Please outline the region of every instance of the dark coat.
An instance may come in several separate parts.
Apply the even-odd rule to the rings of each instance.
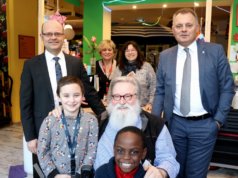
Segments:
[[[38,135],[41,124],[50,111],[55,108],[53,94],[52,90],[46,61],[45,55],[44,53],[30,59],[26,61],[24,65],[23,70],[21,77],[20,96],[20,100],[21,118],[25,137],[27,142],[28,141],[38,138]],[[105,109],[105,108],[98,97],[96,90],[90,84],[88,76],[83,64],[82,61],[72,56],[65,54],[66,67],[67,71],[67,75],[77,76],[81,79],[84,85],[85,89],[85,95],[86,101],[92,109],[96,114],[101,114]]]

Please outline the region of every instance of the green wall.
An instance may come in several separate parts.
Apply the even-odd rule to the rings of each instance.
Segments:
[[[90,42],[91,42],[91,37],[94,36],[95,36],[97,40],[96,41],[97,45],[102,39],[103,23],[103,11],[102,4],[100,0],[85,0],[84,3],[84,14],[83,31],[83,35],[87,37]],[[87,51],[89,51],[88,45],[84,39],[83,42],[83,62],[89,64],[90,59],[92,56],[92,54],[87,54]],[[96,56],[98,60],[99,56],[96,52],[97,55]]]

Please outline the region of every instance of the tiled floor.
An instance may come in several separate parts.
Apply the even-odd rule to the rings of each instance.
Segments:
[[[9,167],[15,165],[22,165],[23,163],[23,151],[22,132],[22,128],[20,124],[16,124],[6,127],[0,128],[0,178],[8,178]],[[213,171],[209,171],[208,178],[238,178],[238,170],[221,168],[220,169]],[[28,178],[32,178],[32,176],[28,174]]]

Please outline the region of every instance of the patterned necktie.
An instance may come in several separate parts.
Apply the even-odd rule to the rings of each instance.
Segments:
[[[185,117],[190,111],[190,94],[191,76],[191,57],[189,52],[189,48],[186,48],[184,49],[186,53],[186,58],[183,70],[183,76],[182,83],[181,94],[180,107],[180,111]]]
[[[60,58],[58,57],[54,57],[53,60],[55,60],[55,67],[56,75],[57,83],[60,79],[61,77],[62,79],[62,74],[61,67],[58,61],[59,61]]]

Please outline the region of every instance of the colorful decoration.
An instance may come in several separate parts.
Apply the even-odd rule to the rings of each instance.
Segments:
[[[92,54],[92,57],[95,58],[95,54],[97,50],[97,48],[96,37],[94,36],[91,37],[91,43],[86,36],[83,36],[84,39],[88,45],[88,47],[91,49],[85,53],[90,54]]]
[[[234,41],[237,42],[238,42],[238,33],[235,33],[234,36]]]
[[[6,0],[0,0],[0,125],[8,123],[10,123],[11,117],[11,94],[13,81],[11,77],[9,76],[8,71],[8,57],[7,38],[7,34],[6,9],[7,11],[6,4]]]
[[[59,10],[58,10],[54,13],[56,14],[51,15],[49,18],[49,20],[56,20],[63,25],[64,25],[67,17],[66,16],[62,16],[59,12]]]
[[[6,58],[8,53],[7,48],[7,38],[6,15],[6,1],[0,0],[0,8],[1,6],[0,13],[0,70],[7,73],[8,71],[8,64],[4,58]]]
[[[108,0],[110,1],[105,2],[107,1],[103,1],[102,4],[103,8],[109,10],[109,11],[111,10],[107,7],[105,7],[114,3],[119,3],[126,4],[124,3],[129,4],[136,4],[147,1],[145,0]]]
[[[162,16],[158,17],[156,22],[152,24],[150,23],[142,22],[142,25],[149,26],[156,26],[159,22],[161,18],[161,17]]]

